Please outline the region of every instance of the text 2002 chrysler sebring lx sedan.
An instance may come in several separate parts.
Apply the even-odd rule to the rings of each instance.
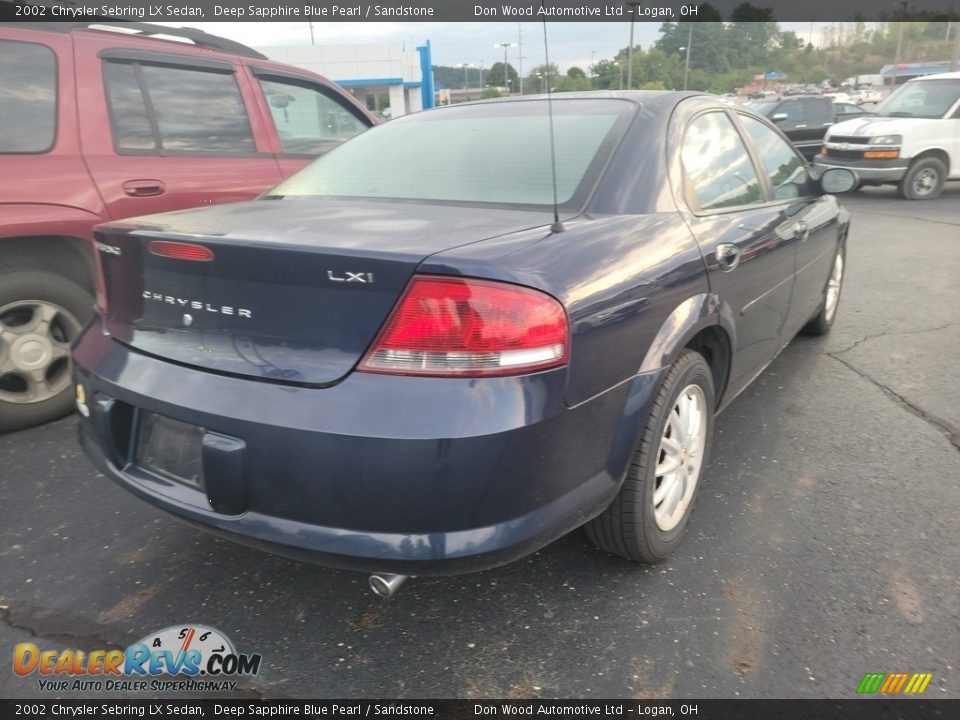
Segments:
[[[817,180],[777,129],[752,113],[691,92],[555,96],[553,106],[559,223],[554,223],[548,104],[541,98],[479,103],[405,116],[351,139],[256,201],[154,216],[98,227],[101,292],[98,313],[74,349],[82,445],[98,467],[127,489],[165,510],[227,538],[331,565],[391,574],[372,577],[374,589],[387,595],[406,574],[447,574],[486,568],[520,558],[582,524],[599,547],[633,560],[655,561],[668,555],[681,540],[709,454],[714,414],[740,392],[803,327],[824,334],[835,318],[842,280],[848,216],[832,196],[857,182],[851,171],[834,169]]]

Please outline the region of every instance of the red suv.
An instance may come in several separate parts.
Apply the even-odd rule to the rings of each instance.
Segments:
[[[249,47],[199,31],[133,23],[110,25],[86,23],[0,23],[0,431],[20,428],[60,416],[72,407],[67,348],[89,316],[97,284],[92,262],[93,225],[126,217],[253,198],[331,148],[374,124],[374,118],[361,104],[322,76],[270,61]]]

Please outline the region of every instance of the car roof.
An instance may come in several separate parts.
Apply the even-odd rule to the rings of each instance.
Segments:
[[[576,100],[625,100],[655,111],[669,110],[682,100],[695,97],[713,100],[719,104],[720,100],[717,96],[703,92],[691,91],[643,90],[615,91],[608,90],[550,93],[484,99],[470,102],[438,107],[437,111],[445,108],[473,106],[500,103],[509,103],[553,100],[557,101]]]
[[[68,34],[77,31],[89,30],[116,34],[128,39],[146,40],[150,42],[173,42],[179,47],[201,49],[211,49],[238,56],[262,60],[268,59],[265,55],[241,43],[194,28],[182,27],[168,27],[150,23],[128,22],[114,22],[105,20],[97,22],[38,22],[4,23],[15,28]]]
[[[912,78],[909,82],[914,82],[920,80],[932,80],[960,79],[960,71],[955,72],[951,72],[934,74]]]

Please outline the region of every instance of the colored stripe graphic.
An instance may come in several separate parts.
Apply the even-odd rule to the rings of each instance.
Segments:
[[[877,692],[885,677],[885,673],[866,673],[857,689],[857,693],[865,693],[872,694]]]
[[[876,693],[892,695],[901,693],[912,694],[922,694],[932,679],[932,673],[866,673],[855,691],[862,694],[872,694]]]

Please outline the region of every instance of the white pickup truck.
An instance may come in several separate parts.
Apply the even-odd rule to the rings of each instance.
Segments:
[[[897,184],[900,196],[909,199],[930,199],[939,196],[946,180],[960,180],[960,71],[916,78],[905,83],[879,104],[872,113],[836,124],[829,128],[821,152],[814,157],[814,164],[820,171],[835,167],[851,168],[858,174],[862,185]]]

